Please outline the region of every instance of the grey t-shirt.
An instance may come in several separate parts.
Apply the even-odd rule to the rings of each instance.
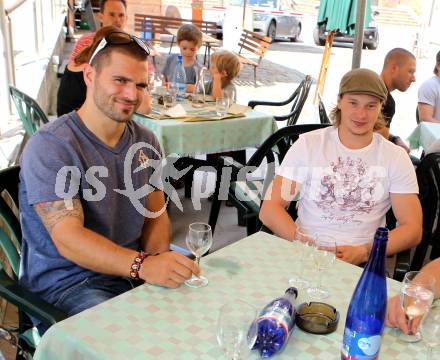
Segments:
[[[83,123],[76,112],[71,112],[44,126],[29,140],[21,158],[21,165],[19,194],[21,225],[23,237],[19,281],[21,285],[38,294],[48,302],[55,303],[63,292],[88,277],[108,276],[97,274],[79,266],[60,255],[47,231],[32,206],[42,202],[49,202],[69,198],[79,198],[83,207],[85,227],[102,235],[121,246],[137,250],[140,245],[140,240],[145,217],[134,206],[135,202],[120,190],[136,190],[148,183],[153,171],[148,159],[160,160],[161,156],[160,146],[155,136],[147,129],[131,120],[127,124],[119,142],[112,149],[101,142]],[[62,176],[57,176],[61,169],[67,170],[69,182]],[[144,208],[146,199],[146,192],[138,201]],[[78,185],[77,191],[73,185],[75,178]],[[140,171],[134,171],[140,167]]]
[[[176,66],[178,62],[178,54],[172,54],[167,57],[166,62],[162,71],[162,74],[165,75],[168,81],[171,82]],[[188,67],[184,67],[186,75],[186,84],[195,84],[197,79],[197,74],[200,70],[201,66],[197,59],[194,64]]]
[[[236,88],[234,84],[232,83],[231,83],[227,85],[222,89],[225,98],[228,98],[234,102],[236,102]],[[206,82],[205,86],[205,90],[207,95],[212,95],[212,89],[213,83],[210,79],[210,81]]]
[[[419,89],[418,94],[418,103],[424,103],[430,105],[434,107],[434,115],[433,113],[434,118],[440,121],[440,77],[436,75],[422,83]]]

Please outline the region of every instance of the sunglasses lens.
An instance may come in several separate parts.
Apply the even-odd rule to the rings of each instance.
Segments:
[[[118,45],[120,44],[121,45],[128,44],[132,42],[131,36],[129,34],[121,32],[115,32],[108,34],[107,39],[110,44]]]

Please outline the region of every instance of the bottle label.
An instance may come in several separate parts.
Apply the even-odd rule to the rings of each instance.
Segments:
[[[343,342],[342,353],[342,360],[377,360],[381,343],[381,334],[370,334],[360,333],[352,330],[348,328],[345,328],[344,338]]]
[[[291,315],[290,316],[289,311],[280,307],[273,307],[268,311],[264,313],[265,314],[260,317],[260,319],[273,319],[284,328],[286,333],[288,333],[292,330],[293,326],[293,323]]]

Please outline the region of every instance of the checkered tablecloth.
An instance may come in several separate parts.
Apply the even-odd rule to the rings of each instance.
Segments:
[[[225,151],[244,149],[250,147],[258,147],[273,133],[277,130],[277,126],[272,116],[254,110],[246,113],[244,117],[212,121],[188,122],[171,119],[154,120],[138,114],[133,115],[134,120],[150,129],[157,137],[161,146],[165,156],[176,154],[181,156],[190,155],[207,154]]]
[[[297,268],[298,257],[292,244],[266,233],[257,233],[205,257],[200,261],[205,274],[209,279],[209,286],[197,290],[185,286],[172,290],[149,285],[144,285],[55,325],[44,336],[35,355],[36,360],[88,359],[223,359],[216,341],[216,325],[219,308],[228,301],[239,298],[261,308],[272,299],[283,294],[288,285],[288,280]],[[325,336],[312,335],[295,328],[285,349],[277,358],[282,359],[319,359],[323,360],[340,359],[340,350],[346,314],[351,295],[361,273],[362,269],[337,260],[331,269],[323,273],[323,281],[332,295],[325,301],[337,308],[340,313],[340,321],[336,332]],[[386,329],[379,359],[407,360],[426,359],[423,343],[407,344],[398,342],[393,329]],[[391,296],[399,291],[399,283],[388,279],[388,291]],[[312,280],[316,277],[312,264],[304,263],[305,275]],[[306,292],[301,292],[297,302],[309,301]],[[254,352],[253,359],[259,358]]]

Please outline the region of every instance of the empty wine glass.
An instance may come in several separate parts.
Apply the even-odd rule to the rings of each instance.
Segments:
[[[420,321],[427,312],[433,301],[435,288],[435,277],[429,274],[417,271],[411,271],[406,273],[402,284],[400,295],[400,302],[408,320],[408,326],[411,332],[412,323],[415,321]],[[416,342],[421,340],[421,336],[419,330],[414,334],[411,333],[407,335],[402,332],[399,335],[399,339],[405,342]]]
[[[241,300],[234,300],[222,306],[220,309],[217,325],[217,341],[226,357],[226,358],[235,360],[244,359],[248,357],[257,337],[257,324],[255,320],[257,315],[257,311],[255,307],[248,303]]]
[[[436,304],[438,305],[433,305],[425,316],[420,325],[420,330],[422,338],[428,349],[427,356],[428,360],[434,359],[433,349],[440,345],[440,304]]]
[[[210,248],[212,244],[212,233],[210,225],[205,223],[197,222],[189,225],[189,230],[186,238],[186,242],[187,246],[191,253],[195,255],[197,265],[199,265],[201,256],[207,252]],[[191,287],[197,288],[205,286],[208,284],[208,279],[202,275],[197,276],[193,274],[191,278],[184,283]]]
[[[336,258],[336,243],[335,239],[331,236],[327,235],[316,235],[315,240],[315,245],[313,249],[312,256],[314,262],[317,270],[317,286],[308,288],[307,293],[314,299],[320,300],[329,297],[329,291],[322,287],[322,276],[321,271],[329,268],[334,262]]]
[[[314,237],[305,233],[305,232],[297,226],[295,233],[293,242],[294,248],[295,253],[297,261],[295,263],[297,269],[296,274],[289,279],[289,285],[297,288],[298,289],[303,289],[309,286],[309,282],[303,277],[304,269],[304,259],[310,255],[309,249],[313,246],[314,241]]]

